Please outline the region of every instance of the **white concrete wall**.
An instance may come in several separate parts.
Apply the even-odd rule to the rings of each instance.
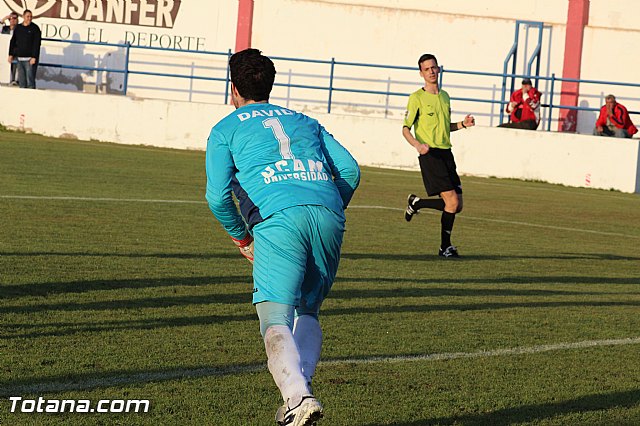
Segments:
[[[504,59],[513,41],[516,20],[544,21],[541,75],[562,74],[568,0],[530,0],[526,5],[508,0],[482,2],[468,0],[255,0],[253,45],[270,55],[301,58],[396,65],[415,67],[417,56],[427,51],[435,53],[446,70],[502,72]],[[34,21],[42,27],[45,37],[112,42],[133,41],[134,45],[159,45],[159,36],[197,40],[195,50],[224,52],[235,46],[238,0],[188,0],[181,3],[173,28],[160,28],[79,20],[36,17]],[[589,24],[586,33],[581,77],[585,79],[636,82],[640,57],[635,53],[640,42],[640,2],[636,0],[591,0]],[[130,75],[129,96],[217,103],[224,102],[224,83]],[[225,78],[226,57],[134,50],[131,59],[133,69]],[[422,83],[417,72],[340,66],[335,69],[336,86],[404,93],[409,93]],[[123,79],[121,74],[48,69],[40,67],[38,87],[116,93],[122,92]],[[407,96],[369,95],[333,92],[333,112],[376,117],[398,118],[402,115]],[[48,43],[43,46],[43,61],[121,68],[124,61],[123,49]],[[444,73],[444,86],[454,98],[500,99],[502,79],[495,77],[466,76]],[[277,81],[328,87],[329,65],[276,61],[279,73]],[[630,110],[640,111],[640,89],[583,83],[580,105],[597,109],[606,93],[614,93]],[[291,107],[316,113],[326,112],[327,91],[275,88],[274,99]],[[474,113],[479,124],[493,126],[498,124],[500,107],[486,103],[456,101],[453,105],[456,114]],[[530,54],[537,35],[535,31],[522,29],[518,70],[523,70],[526,54]],[[596,113],[579,113],[579,133],[591,133]],[[548,101],[551,89],[549,83],[540,83],[544,103]],[[0,5],[0,14],[9,12],[6,1]],[[546,128],[547,111],[543,108],[542,128]],[[559,102],[560,84],[556,84],[554,98]],[[556,129],[557,109],[553,115],[552,129]]]
[[[417,71],[417,59],[423,53],[435,53],[444,69],[502,73],[505,57],[514,43],[515,19],[542,20],[548,24],[544,32],[541,72],[545,75],[561,68],[564,48],[564,23],[566,19],[566,4],[554,0],[535,1],[524,16],[521,6],[509,1],[484,2],[462,1],[453,2],[441,1],[426,2],[417,0],[401,1],[362,0],[353,2],[302,0],[260,0],[255,2],[253,44],[269,55],[309,58],[354,62],[409,66],[416,70],[399,71],[377,68],[335,67],[336,78],[364,79],[359,83],[349,80],[337,81],[336,86],[385,91],[389,78],[391,92],[410,93],[424,84]],[[384,105],[385,97],[350,93],[333,93],[334,112],[356,114],[353,104],[365,104],[356,110],[362,115],[397,118],[402,116],[407,98],[395,96],[390,99],[390,110],[375,109],[367,104]],[[453,96],[499,100],[502,81],[499,77],[461,75],[445,73],[443,83]],[[499,107],[477,102],[457,102],[453,107],[461,113],[473,113],[481,124],[492,126],[499,125]],[[519,70],[523,69],[525,53],[531,54],[537,39],[537,31],[530,31],[528,41],[526,29],[521,28]],[[328,75],[328,65],[296,65],[294,70]],[[290,106],[316,112],[326,112],[326,104],[312,104],[294,101]],[[293,83],[310,84],[308,80],[294,76]],[[287,70],[292,64],[277,63],[278,69]],[[304,91],[294,89],[294,97],[303,98]],[[325,88],[329,82],[321,81]]]
[[[340,60],[345,61],[414,66],[419,55],[426,52],[435,53],[445,70],[462,70],[501,73],[506,56],[513,42],[516,19],[545,22],[542,47],[541,75],[562,77],[563,68],[568,0],[532,0],[525,5],[508,0],[485,2],[472,1],[370,0],[256,0],[254,19],[254,44],[271,55]],[[589,24],[585,30],[582,70],[582,79],[637,83],[637,71],[640,61],[636,53],[640,38],[640,3],[636,0],[591,0]],[[411,91],[422,82],[416,73],[373,69],[338,67],[335,74],[344,78],[367,78],[378,81],[348,82],[354,87],[385,91],[387,79],[391,79],[390,90],[398,92]],[[334,96],[335,112],[394,118],[402,115],[406,97],[391,97],[389,111],[374,109],[371,105],[385,105],[386,99],[369,95],[341,93]],[[500,100],[502,78],[444,74],[443,86],[454,97]],[[631,111],[640,111],[640,89],[602,84],[582,84],[579,106],[600,108],[607,93],[614,93]],[[493,126],[499,125],[499,106],[490,104],[458,101],[453,106],[460,114],[473,113],[480,125]],[[521,27],[517,72],[522,73],[537,40],[537,31]],[[577,133],[592,134],[596,112],[580,112]],[[326,105],[292,101],[291,106],[317,112],[326,111]],[[549,117],[548,110],[543,108],[541,129],[547,129],[547,120],[552,119],[551,128],[557,130],[558,109]],[[543,94],[543,104],[550,101],[551,82],[541,82],[539,88]],[[554,102],[559,103],[561,84],[555,83]],[[326,73],[327,66],[310,66],[306,69]],[[298,84],[305,84],[304,79],[297,79]],[[640,116],[635,114],[634,119],[640,123]],[[286,64],[276,64],[287,70]],[[365,104],[354,109],[356,103]]]
[[[136,99],[122,96],[93,94],[51,90],[30,90],[11,87],[0,87],[0,96],[10,96],[14,101],[0,105],[0,122],[8,128],[38,133],[49,136],[79,139],[186,149],[202,150],[206,148],[206,140],[213,123],[233,110],[232,106],[218,105],[190,102],[182,102],[148,99]]]
[[[11,65],[5,60],[0,60],[0,84],[8,84],[10,81]],[[8,51],[9,42],[11,37],[8,35],[4,35],[0,34],[0,51]]]
[[[0,103],[0,121],[6,126],[56,137],[60,136],[163,147],[203,150],[211,127],[220,119],[234,110],[232,106],[157,100],[132,99],[127,97],[111,95],[86,94],[64,91],[23,89],[0,87],[0,98],[13,99],[13,103]],[[640,192],[639,140],[623,140],[580,135],[524,131],[479,126],[453,133],[454,150],[460,173],[465,174],[539,180],[567,185],[619,190],[626,192]],[[418,169],[416,152],[401,137],[402,120],[331,114],[312,114],[350,150],[361,165],[407,169]],[[454,120],[461,119],[461,115],[454,114]]]

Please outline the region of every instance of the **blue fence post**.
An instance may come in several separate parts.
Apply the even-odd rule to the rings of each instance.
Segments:
[[[540,23],[539,27],[538,42],[537,54],[536,67],[536,77],[538,77],[540,73],[541,50],[542,45],[544,28],[544,24]],[[538,78],[536,78],[536,87],[538,87]]]
[[[332,112],[331,111],[332,98],[333,86],[334,71],[335,65],[335,58],[332,57],[331,62],[330,77],[329,86],[328,107],[328,113]]]
[[[226,70],[225,87],[225,93],[224,102],[226,106],[228,103],[229,90],[230,78],[230,72],[229,61],[232,54],[232,53],[231,49],[228,49],[228,54]]]
[[[188,101],[191,102],[192,102],[193,89],[193,78],[195,74],[195,62],[192,61],[191,64],[191,68],[190,73],[191,77],[189,80],[189,92]]]
[[[549,101],[549,113],[547,127],[547,131],[551,130],[552,115],[553,107],[553,100],[555,81],[555,73],[552,73],[551,80],[550,96]]]
[[[443,77],[444,71],[444,67],[442,66],[440,66],[440,72],[438,78],[439,76],[439,87],[442,87]]]
[[[392,78],[388,77],[387,82],[387,88],[385,100],[385,113],[384,117],[386,118],[388,117],[389,107],[390,90],[391,86],[391,79]]]
[[[123,93],[126,97],[128,88],[129,67],[130,53],[131,43],[127,41],[126,45],[125,50],[126,48],[125,55],[125,63],[124,76],[123,89]]]

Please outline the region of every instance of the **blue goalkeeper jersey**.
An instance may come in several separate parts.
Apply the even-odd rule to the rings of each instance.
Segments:
[[[267,103],[252,103],[238,108],[214,126],[208,139],[206,155],[206,167],[207,181],[206,198],[213,213],[231,237],[242,239],[246,234],[247,230],[276,212],[293,206],[304,205],[320,205],[342,215],[359,183],[360,175],[359,167],[349,152],[336,141],[316,120],[297,112]],[[239,214],[232,197],[232,191],[237,198],[240,209]]]

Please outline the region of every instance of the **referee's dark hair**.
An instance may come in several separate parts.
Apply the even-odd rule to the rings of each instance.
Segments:
[[[418,67],[419,71],[421,68],[421,64],[425,61],[429,60],[433,60],[437,63],[435,64],[438,65],[438,62],[436,57],[435,56],[435,55],[427,53],[428,54],[424,54],[419,58],[418,63]]]
[[[261,101],[268,101],[274,83],[276,72],[273,62],[267,57],[261,54],[261,50],[250,48],[231,55],[229,62],[231,80],[241,96],[246,100]]]

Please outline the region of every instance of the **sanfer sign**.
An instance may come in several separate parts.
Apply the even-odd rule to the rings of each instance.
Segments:
[[[181,0],[3,0],[10,9],[20,14],[26,9],[31,10],[34,18],[41,17],[72,20],[79,20],[126,25],[135,25],[162,28],[173,28],[176,19],[181,5]]]

